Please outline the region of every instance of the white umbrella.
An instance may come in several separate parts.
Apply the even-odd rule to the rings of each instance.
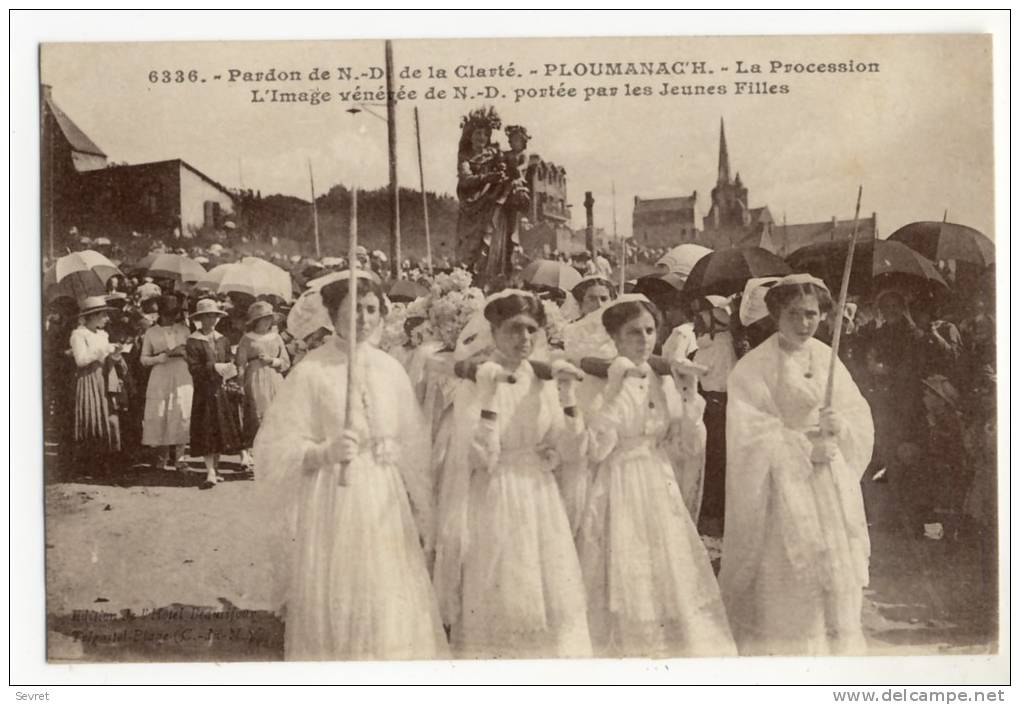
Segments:
[[[673,248],[659,259],[656,264],[667,267],[668,272],[673,272],[687,278],[694,265],[703,257],[709,254],[713,251],[706,247],[690,243],[686,243]]]
[[[286,295],[281,294],[281,298],[285,300],[291,300],[293,297],[293,284],[291,276],[289,272],[277,265],[260,258],[251,256],[242,258],[240,263],[245,266],[252,267],[259,271],[260,275],[271,281],[273,288],[281,292],[286,292]]]
[[[93,240],[93,244],[98,245],[105,245],[107,246],[112,244],[110,239],[106,237],[100,237]]]
[[[254,297],[265,295],[274,295],[286,301],[292,300],[292,293],[290,275],[283,271],[284,278],[269,271],[266,267],[277,267],[264,262],[265,267],[243,261],[219,265],[210,270],[199,280],[195,283],[195,288],[204,288],[216,293],[227,293],[234,292],[247,294]]]

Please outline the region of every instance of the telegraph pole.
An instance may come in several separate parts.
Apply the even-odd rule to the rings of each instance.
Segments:
[[[584,204],[586,215],[586,248],[590,254],[594,254],[594,232],[593,211],[594,199],[591,191],[586,191],[585,196]]]
[[[400,278],[402,272],[399,195],[397,168],[396,129],[396,103],[393,90],[393,67],[392,44],[391,40],[385,40],[385,66],[386,70],[387,110],[390,191],[391,199],[391,236],[390,241],[391,273],[395,279]]]

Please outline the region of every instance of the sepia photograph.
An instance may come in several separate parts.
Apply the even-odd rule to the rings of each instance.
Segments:
[[[41,415],[38,484],[45,544],[28,547],[44,567],[45,661],[50,666],[280,662],[493,662],[639,659],[737,673],[743,665],[842,658],[862,675],[877,658],[928,657],[934,683],[941,659],[1008,657],[1008,536],[1008,481],[1001,476],[996,277],[998,254],[996,170],[995,95],[990,32],[572,36],[353,39],[339,26],[318,28],[320,39],[38,42],[38,171],[37,258],[39,315]]]

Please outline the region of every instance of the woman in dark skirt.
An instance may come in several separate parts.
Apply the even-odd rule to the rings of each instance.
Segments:
[[[204,456],[207,477],[201,486],[202,490],[212,488],[221,478],[217,475],[216,468],[220,454],[238,453],[242,447],[237,406],[228,396],[225,386],[225,381],[238,375],[233,362],[228,339],[215,330],[217,323],[226,315],[212,298],[198,301],[191,319],[199,328],[189,337],[186,344],[186,358],[194,386],[190,433],[191,454]]]

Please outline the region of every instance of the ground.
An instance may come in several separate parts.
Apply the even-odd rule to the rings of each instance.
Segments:
[[[283,623],[274,599],[274,579],[267,530],[273,502],[251,475],[242,472],[234,457],[224,464],[225,482],[208,491],[197,489],[205,474],[199,459],[191,459],[189,472],[156,471],[140,467],[126,468],[106,476],[46,482],[46,550],[48,646],[50,661],[221,661],[282,659]],[[885,655],[928,654],[984,654],[996,651],[994,594],[985,587],[995,582],[983,573],[976,537],[968,530],[933,541],[903,525],[892,485],[865,481],[864,485],[872,540],[871,584],[866,594],[864,621],[870,653]],[[711,555],[718,556],[718,541],[706,539]]]

